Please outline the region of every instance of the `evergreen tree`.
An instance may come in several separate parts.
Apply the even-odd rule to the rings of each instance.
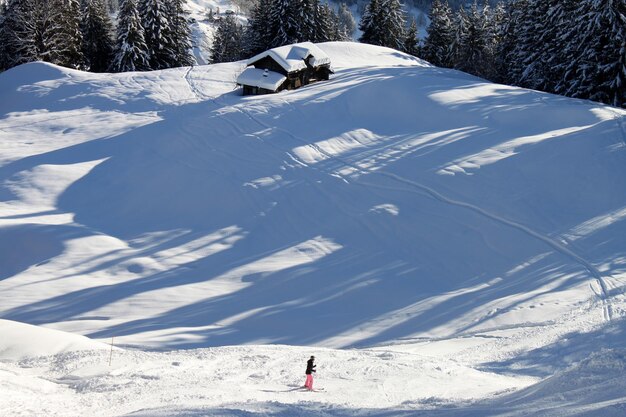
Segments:
[[[359,25],[359,29],[361,30],[362,34],[358,41],[363,43],[374,44],[380,44],[377,24],[381,13],[380,9],[381,9],[380,0],[371,0],[366,6],[363,12]]]
[[[498,79],[498,71],[496,63],[496,55],[498,50],[498,46],[501,41],[503,34],[503,27],[506,14],[503,3],[499,2],[493,10],[485,3],[482,13],[485,25],[484,32],[485,47],[483,53],[483,60],[481,77],[494,81]]]
[[[40,31],[38,17],[43,12],[39,7],[35,0],[10,0],[6,6],[3,19],[1,36],[2,44],[0,47],[3,52],[3,68],[7,69],[24,63],[41,60],[41,49],[42,43],[37,35]]]
[[[44,37],[47,38],[47,45],[43,54],[45,60],[49,62],[71,68],[78,69],[84,67],[84,58],[82,50],[83,44],[82,34],[80,25],[81,21],[81,9],[79,0],[51,0],[50,3],[49,15],[44,19]]]
[[[489,11],[486,7],[483,12],[479,11],[476,1],[471,7],[469,12],[466,16],[465,25],[465,33],[460,39],[460,46],[455,67],[460,70],[479,76],[485,76],[488,69],[486,60],[487,49],[489,42],[487,38],[488,34],[485,16]]]
[[[403,50],[405,35],[405,28],[406,18],[401,4],[399,0],[382,0],[381,4],[382,18],[382,25],[381,29],[383,42],[382,45],[399,50]]]
[[[269,49],[271,42],[269,26],[269,16],[271,0],[259,0],[251,11],[247,27],[245,28],[243,42],[244,55],[250,57]]]
[[[524,24],[521,29],[518,48],[518,55],[517,59],[520,59],[523,70],[519,79],[515,80],[516,84],[526,87],[536,89],[543,89],[547,83],[545,76],[549,71],[546,67],[546,51],[549,47],[551,41],[550,36],[553,33],[550,31],[548,17],[551,4],[554,0],[529,0],[528,5],[527,13],[524,17]]]
[[[454,17],[452,41],[450,45],[450,53],[449,55],[452,68],[457,68],[461,67],[465,56],[464,46],[466,45],[466,38],[468,35],[468,16],[463,6],[461,6]]]
[[[403,51],[411,55],[415,56],[419,56],[419,52],[417,26],[416,20],[413,18],[407,31],[406,34]]]
[[[6,46],[8,41],[7,30],[5,23],[8,7],[6,3],[2,3],[0,6],[0,72],[1,72],[9,68],[9,58],[7,48]]]
[[[453,43],[454,34],[453,27],[453,18],[451,10],[447,3],[443,3],[439,0],[434,0],[429,13],[430,24],[427,29],[427,33],[422,50],[422,57],[434,65],[444,67],[452,67],[451,47]]]
[[[498,81],[516,85],[524,69],[524,60],[520,53],[522,31],[527,25],[525,18],[527,14],[528,4],[528,0],[510,0],[506,8],[506,18],[502,26],[502,36],[497,49],[495,66],[498,73]]]
[[[7,4],[2,28],[4,63],[4,67],[12,67],[23,63],[41,60],[72,68],[79,68],[82,64],[82,54],[80,50],[82,42],[79,28],[77,24],[80,13],[74,9],[77,4],[74,0],[12,0]]]
[[[564,81],[568,63],[575,61],[575,50],[579,47],[573,43],[575,35],[571,32],[576,25],[576,4],[571,1],[565,2],[558,0],[546,0],[547,9],[545,15],[541,16],[544,32],[539,39],[539,54],[535,57],[538,61],[534,68],[534,73],[529,76],[535,79],[532,84],[533,88],[551,92],[555,92],[558,85]]]
[[[345,2],[341,2],[339,6],[337,15],[339,20],[339,30],[341,34],[342,40],[351,40],[356,30],[356,22],[352,13]]]
[[[168,13],[172,35],[172,42],[174,46],[174,61],[170,63],[170,67],[189,66],[194,65],[195,61],[191,52],[192,47],[191,34],[191,30],[188,23],[187,17],[188,13],[185,9],[186,0],[169,0],[168,4]]]
[[[626,106],[626,0],[583,0],[575,14],[580,16],[581,26],[576,27],[577,38],[575,40],[580,47],[575,60],[574,81],[566,92],[570,96],[585,98],[617,106]]]
[[[404,30],[405,18],[401,3],[397,0],[371,0],[366,8],[362,18],[360,28],[363,32],[360,42],[389,47],[395,49],[402,50],[404,46],[404,41],[405,35]]]
[[[297,11],[299,16],[298,18],[300,23],[299,28],[301,41],[314,41],[318,36],[319,29],[316,26],[316,15],[319,5],[319,0],[301,0],[301,8]]]
[[[115,72],[136,71],[145,71],[150,69],[148,49],[144,39],[143,29],[137,9],[136,0],[121,0],[120,11],[118,17],[117,36],[117,40],[114,59],[112,65],[111,70]]]
[[[300,0],[271,0],[269,12],[269,34],[270,48],[291,44],[303,41],[299,17],[302,1]]]
[[[86,67],[89,71],[96,72],[104,72],[108,70],[112,62],[114,44],[111,38],[112,30],[112,25],[103,0],[86,0],[83,9],[81,28],[83,40],[83,52]]]
[[[236,61],[242,58],[243,52],[243,47],[242,43],[243,37],[243,29],[233,16],[228,16],[222,18],[218,24],[214,37],[213,44],[211,48],[211,63],[230,62]]]
[[[169,68],[176,62],[176,58],[177,52],[173,37],[173,31],[168,18],[168,10],[163,0],[140,0],[139,7],[139,12],[141,19],[141,24],[144,29],[144,37],[148,52],[150,68],[154,70]]]
[[[312,11],[313,15],[312,14],[313,25],[312,25],[308,40],[315,42],[322,42],[322,39],[326,39],[326,35],[331,29],[332,24],[328,21],[327,16],[324,9],[322,5],[319,1],[315,0],[314,2],[314,6]]]
[[[499,1],[496,6],[492,17],[490,21],[491,43],[489,50],[492,72],[490,80],[498,82],[503,82],[507,63],[501,59],[502,47],[503,44],[506,40],[508,27],[510,16],[505,3],[501,1]]]
[[[318,5],[317,12],[315,16],[316,28],[315,38],[311,40],[314,42],[321,42],[336,41],[341,39],[339,28],[339,21],[337,16],[328,3]]]

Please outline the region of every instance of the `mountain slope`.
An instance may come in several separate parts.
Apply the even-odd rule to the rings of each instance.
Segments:
[[[2,156],[0,202],[3,263],[1,318],[49,326],[98,338],[118,337],[125,344],[166,348],[252,343],[304,344],[333,347],[366,346],[411,339],[459,337],[523,326],[551,326],[585,310],[600,324],[622,316],[626,237],[626,152],[622,110],[491,83],[454,71],[439,69],[392,50],[364,45],[335,43],[322,45],[338,71],[331,81],[272,96],[241,97],[233,82],[243,63],[133,74],[93,75],[37,63],[20,67],[0,75]]]
[[[27,64],[0,74],[0,319],[0,388],[0,409],[13,415],[67,415],[380,416],[620,416],[624,409],[626,238],[626,148],[623,110],[491,83],[455,71],[444,70],[389,49],[349,43],[321,44],[337,71],[330,81],[274,95],[243,98],[233,84],[243,62],[145,73],[89,74],[40,63]],[[317,393],[299,392],[303,362],[312,353],[318,357]],[[109,349],[105,344],[57,331],[61,330],[140,349]]]

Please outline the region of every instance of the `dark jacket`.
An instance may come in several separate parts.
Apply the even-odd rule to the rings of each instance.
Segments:
[[[314,359],[309,359],[307,362],[307,366],[305,374],[309,375],[315,372],[316,372],[315,367],[317,366],[313,363],[314,361]]]

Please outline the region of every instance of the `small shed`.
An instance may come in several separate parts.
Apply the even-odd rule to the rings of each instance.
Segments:
[[[295,89],[313,82],[321,80],[328,80],[332,71],[330,59],[322,50],[309,41],[270,49],[251,58],[247,61],[247,68],[237,77],[237,84],[242,85],[244,95],[273,93],[285,90]]]

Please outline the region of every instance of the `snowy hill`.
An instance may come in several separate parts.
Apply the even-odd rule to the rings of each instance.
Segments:
[[[89,74],[35,62],[0,74],[0,318],[42,326],[136,348],[165,350],[247,345],[176,353],[121,352],[119,372],[105,367],[90,375],[80,375],[69,391],[90,393],[82,414],[97,410],[103,394],[125,379],[137,390],[137,399],[114,397],[118,405],[109,415],[204,415],[210,407],[235,410],[223,415],[304,415],[312,401],[328,404],[327,416],[358,415],[358,410],[392,408],[413,416],[417,410],[436,409],[444,415],[480,415],[485,406],[502,414],[525,409],[512,398],[492,395],[523,388],[566,370],[594,353],[621,367],[625,308],[626,262],[626,148],[623,110],[491,83],[455,71],[441,69],[390,49],[347,43],[321,44],[337,72],[329,81],[274,95],[242,98],[234,83],[243,62],[145,73]],[[238,368],[222,378],[199,370],[192,379],[197,385],[208,379],[220,395],[207,399],[197,390],[190,401],[179,398],[176,409],[159,408],[143,414],[140,410],[166,406],[147,396],[146,380],[165,391],[183,376],[177,366],[168,377],[144,379],[134,364],[145,359],[160,371],[174,362],[203,366],[205,357],[224,353],[228,365],[256,358],[250,372]],[[341,392],[293,406],[303,398],[270,392],[300,384],[300,361],[314,350],[327,361],[325,386]],[[52,364],[72,367],[103,360],[106,351],[43,357],[32,365],[47,380],[63,378]],[[546,380],[535,391],[537,404],[560,390]],[[572,413],[594,404],[604,386],[598,385]],[[244,386],[242,398],[228,394],[234,383]],[[344,384],[363,388],[360,394],[343,393]],[[415,373],[422,375],[409,390],[407,384]],[[625,403],[614,393],[610,407]],[[7,372],[24,372],[14,361]],[[59,390],[59,405],[71,394]],[[613,386],[626,386],[618,374]],[[247,399],[253,403],[249,409],[238,403]]]

